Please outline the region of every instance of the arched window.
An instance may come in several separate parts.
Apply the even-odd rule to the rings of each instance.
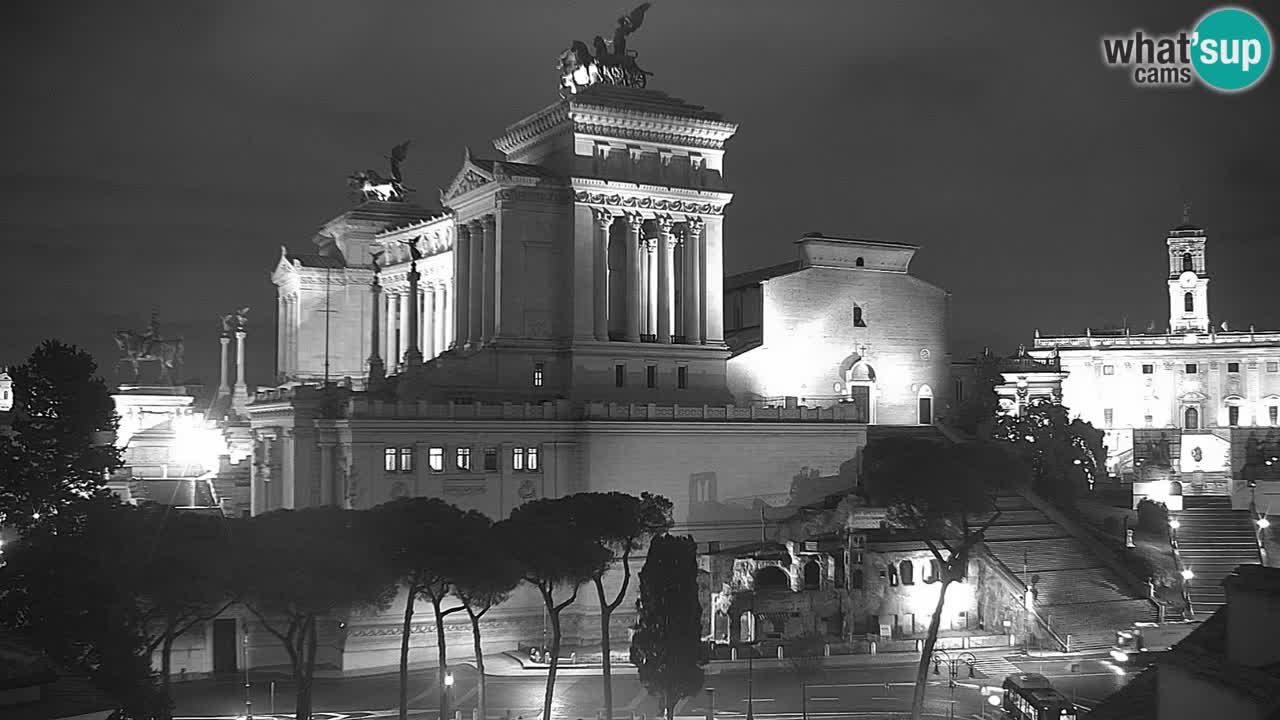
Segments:
[[[865,263],[864,262],[864,258],[862,257],[858,257],[855,262],[855,266],[858,267],[863,267]]]
[[[940,563],[935,559],[930,559],[928,567],[928,575],[925,580],[926,584],[940,581]]]
[[[816,560],[809,560],[804,567],[804,588],[807,590],[815,590],[820,588],[821,570],[819,564]]]
[[[1182,259],[1182,267],[1183,271],[1194,271],[1193,257],[1190,252],[1184,252]]]
[[[756,589],[768,589],[787,588],[789,585],[788,578],[785,572],[776,566],[768,566],[758,570],[755,575],[755,583]]]
[[[1194,312],[1194,297],[1192,293],[1188,292],[1184,294],[1184,310],[1187,312]]]
[[[1199,414],[1197,408],[1193,407],[1187,407],[1184,412],[1184,428],[1190,430],[1198,429],[1199,424],[1198,419]]]
[[[855,327],[866,327],[865,321],[863,315],[863,311],[861,307],[855,305],[853,308],[853,322]]]
[[[909,560],[902,560],[899,566],[900,577],[903,585],[914,585],[914,572],[913,563]]]

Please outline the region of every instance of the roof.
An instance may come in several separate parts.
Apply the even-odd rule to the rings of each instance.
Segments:
[[[601,105],[613,108],[620,108],[645,113],[682,117],[687,117],[716,122],[724,122],[723,117],[720,113],[709,111],[703,106],[690,103],[683,99],[671,96],[664,92],[655,90],[623,87],[597,83],[570,97],[571,105]]]
[[[546,178],[551,179],[564,179],[563,175],[541,166],[532,164],[511,162],[497,159],[479,158],[471,155],[470,161],[487,172],[498,176],[502,175],[540,179]]]
[[[304,267],[325,269],[323,268],[340,269],[346,267],[346,263],[342,258],[315,254],[296,254],[290,253],[287,257],[292,261],[297,261]]]
[[[761,326],[757,325],[728,331],[725,334],[725,343],[729,346],[732,358],[755,348],[760,347],[763,343],[763,331]]]
[[[769,279],[797,272],[802,268],[799,259],[789,262],[745,272],[725,278],[723,287],[725,291],[757,284]]]
[[[880,247],[896,249],[920,249],[917,245],[907,243],[874,239],[856,238],[827,235],[821,232],[807,232],[794,243],[800,243],[812,240],[820,240],[857,246],[872,247]]]

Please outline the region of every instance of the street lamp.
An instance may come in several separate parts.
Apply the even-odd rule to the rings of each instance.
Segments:
[[[934,651],[931,658],[934,665],[934,675],[940,674],[940,666],[945,663],[948,668],[950,700],[949,709],[949,717],[954,720],[954,692],[957,685],[957,679],[960,663],[968,666],[969,678],[975,677],[974,667],[977,659],[972,653],[967,652],[961,653],[954,658],[945,650],[940,649]]]
[[[747,701],[746,720],[754,720],[753,705],[753,669],[754,647],[756,640],[756,626],[757,622],[755,614],[755,597],[756,587],[752,588],[750,613],[751,623],[751,642],[748,646]]]
[[[1181,576],[1184,582],[1190,582],[1195,576],[1195,575],[1191,568],[1184,568],[1181,572]]]
[[[244,670],[245,703],[246,711],[245,716],[246,720],[253,720],[252,705],[249,677],[248,648],[249,641],[247,622],[244,627],[243,638],[243,645],[242,649]]]
[[[440,720],[445,720],[451,711],[451,698],[454,681],[454,677],[451,671],[447,671],[444,678],[445,690],[444,707],[445,713]]]

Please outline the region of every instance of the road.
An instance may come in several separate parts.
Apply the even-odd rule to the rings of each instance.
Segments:
[[[813,718],[887,718],[910,709],[915,663],[906,657],[900,663],[829,669],[801,674],[793,669],[756,670],[750,677],[753,715],[767,720],[799,720],[806,714]],[[393,717],[398,703],[398,677],[394,674],[360,678],[316,679],[312,707],[332,720]],[[1128,681],[1111,662],[1100,659],[1013,659],[1019,670],[1045,674],[1063,692],[1087,709]],[[1004,677],[984,677],[980,670],[971,678],[963,667],[952,691],[945,665],[938,676],[931,673],[926,695],[926,712],[935,717],[948,717],[954,697],[954,717],[976,720],[997,717],[984,702],[982,686],[998,686]],[[177,715],[182,718],[231,718],[246,715],[243,677],[218,681],[195,681],[173,685]],[[487,678],[487,708],[490,717],[530,720],[540,714],[546,677],[532,672],[529,676]],[[746,671],[708,675],[704,684],[711,691],[683,700],[676,708],[676,715],[705,717],[713,703],[717,718],[738,720],[747,712],[748,676]],[[601,707],[602,679],[594,676],[559,676],[556,686],[552,717],[568,719],[593,718]],[[282,677],[275,681],[273,703],[270,680],[249,678],[254,719],[290,715],[293,708],[292,685]],[[615,718],[629,718],[631,712],[652,719],[660,712],[659,702],[644,691],[634,674],[613,677]],[[414,720],[438,720],[438,697],[433,670],[410,673],[409,702]],[[476,672],[462,665],[455,670],[455,683],[450,692],[450,707],[462,709],[467,720],[476,704]]]

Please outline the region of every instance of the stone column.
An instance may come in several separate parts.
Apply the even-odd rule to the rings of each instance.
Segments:
[[[609,311],[610,293],[608,283],[608,263],[609,233],[615,217],[606,210],[593,209],[594,217],[596,223],[597,233],[593,259],[594,269],[594,335],[596,340],[606,342],[609,338]]]
[[[236,352],[237,356],[236,379],[233,395],[232,405],[237,410],[243,412],[247,405],[247,387],[245,381],[245,344],[246,332],[242,329],[238,329],[235,333],[237,343]]]
[[[722,218],[715,217],[708,220],[705,225],[702,244],[703,286],[704,317],[703,332],[706,344],[715,345],[723,345],[723,281]]]
[[[422,343],[424,359],[433,358],[439,352],[437,340],[437,329],[438,325],[436,315],[437,296],[434,285],[428,285],[423,289],[422,314],[423,321],[422,326]]]
[[[657,307],[658,317],[657,328],[658,342],[669,344],[672,340],[672,331],[674,324],[674,258],[675,238],[672,233],[673,221],[669,218],[659,218],[657,222],[659,233],[657,240],[658,263],[658,288]]]
[[[625,216],[627,235],[625,241],[626,267],[626,300],[625,304],[627,315],[625,340],[629,342],[639,342],[641,315],[641,280],[640,235],[643,219],[636,215]]]
[[[649,238],[645,241],[644,248],[645,252],[646,284],[645,310],[646,314],[645,334],[655,338],[658,333],[657,323],[658,319],[658,292],[659,288],[657,263],[659,238]]]
[[[420,298],[419,283],[421,276],[416,267],[416,261],[411,261],[409,275],[409,289],[405,297],[407,308],[407,315],[405,324],[407,331],[407,338],[404,359],[404,365],[411,368],[421,366],[423,359],[420,344]]]
[[[485,247],[484,236],[484,227],[480,220],[470,222],[471,235],[469,268],[470,272],[468,310],[467,344],[477,346],[481,343],[483,332],[484,289],[483,276],[483,251]]]
[[[220,335],[221,355],[221,364],[220,381],[217,396],[219,399],[230,394],[230,387],[228,383],[228,374],[229,348],[230,338],[228,334],[224,332]]]
[[[413,304],[413,297],[408,290],[400,292],[398,296],[399,304],[397,315],[397,320],[399,328],[397,362],[402,370],[405,366],[412,332],[410,323]]]
[[[471,236],[469,225],[459,224],[455,231],[454,262],[454,284],[456,295],[453,300],[454,310],[452,327],[454,345],[460,347],[466,343],[469,325],[468,302],[469,304]]]
[[[368,366],[367,388],[379,384],[385,377],[385,367],[380,352],[382,315],[381,311],[382,295],[378,276],[376,273],[371,284],[372,302],[371,343],[371,351],[368,361]]]
[[[694,217],[686,222],[684,257],[684,332],[686,344],[702,344],[702,308],[703,304],[701,280],[701,251],[702,219]]]
[[[488,343],[495,336],[497,324],[497,311],[500,288],[498,273],[496,229],[496,216],[487,215],[482,218],[483,236],[483,309],[481,335],[482,342]]]
[[[288,306],[286,297],[282,294],[278,297],[277,330],[277,362],[276,371],[278,378],[287,372],[287,350]],[[229,393],[229,388],[226,388],[226,393],[221,392],[224,388],[220,387],[220,395]],[[224,358],[225,358],[226,348],[224,344]],[[222,365],[226,365],[225,359]]]
[[[454,303],[452,286],[447,279],[440,286],[440,306],[439,339],[438,346],[442,352],[453,347],[455,341],[453,307]]]
[[[387,328],[387,348],[386,357],[388,365],[388,371],[394,372],[398,364],[398,356],[397,329],[399,325],[398,315],[399,305],[398,294],[394,291],[388,290],[386,294],[387,302],[387,314],[386,318]]]

